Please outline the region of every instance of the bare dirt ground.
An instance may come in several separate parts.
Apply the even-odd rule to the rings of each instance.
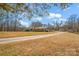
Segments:
[[[20,41],[8,43],[6,44],[0,44],[0,55],[3,55],[1,56],[5,55],[12,56],[13,55],[14,56],[18,55],[21,56],[19,55],[24,56],[30,56],[28,55],[33,56],[44,56],[42,55],[47,56],[54,56],[52,55],[57,56],[62,56],[60,55],[65,56],[79,56],[79,34],[76,34],[65,32],[64,33],[52,36],[44,38],[40,38],[33,40]]]

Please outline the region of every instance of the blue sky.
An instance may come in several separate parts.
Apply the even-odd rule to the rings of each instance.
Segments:
[[[30,25],[32,21],[39,21],[45,24],[49,24],[48,23],[52,24],[53,21],[57,20],[58,21],[63,20],[61,21],[66,21],[66,20],[69,16],[73,14],[77,14],[79,17],[79,4],[74,4],[72,5],[66,9],[63,10],[58,7],[55,6],[54,8],[54,6],[49,9],[48,8],[49,15],[45,17],[38,17],[32,18],[32,20],[31,21],[27,20],[21,21],[22,24],[28,26]]]

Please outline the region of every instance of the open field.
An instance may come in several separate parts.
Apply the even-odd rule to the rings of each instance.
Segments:
[[[18,37],[6,38],[0,38],[0,44],[9,43],[13,42],[20,41],[33,40],[37,39],[46,38],[52,36],[63,34],[65,32],[54,32],[51,34],[45,34],[41,35],[40,33],[40,35],[36,35],[28,36]]]
[[[66,32],[60,35],[53,36],[46,38],[41,39],[40,41],[40,39],[36,40],[30,40],[18,42],[11,43],[5,44],[0,44],[0,55],[34,55],[32,56],[37,55],[79,55],[79,35],[71,33]]]
[[[0,32],[0,38],[4,38],[15,37],[28,36],[37,35],[44,34],[48,34],[52,32]]]

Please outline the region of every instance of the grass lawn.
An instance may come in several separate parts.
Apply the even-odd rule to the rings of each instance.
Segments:
[[[44,34],[48,34],[52,32],[0,32],[0,38],[3,38],[14,37],[27,36],[37,35]]]
[[[14,56],[19,55],[23,56],[21,55],[28,55],[26,56],[30,55],[34,56],[39,55],[39,56],[43,55],[41,56],[46,55],[79,55],[79,35],[71,33],[63,33],[65,34],[57,35],[52,37],[44,38],[40,40],[41,39],[35,40],[30,40],[18,42],[11,43],[5,44],[0,44],[0,55],[9,55],[9,56],[13,55]]]

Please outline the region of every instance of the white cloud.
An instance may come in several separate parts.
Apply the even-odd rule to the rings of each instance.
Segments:
[[[66,11],[71,8],[69,7],[64,9],[62,10],[64,11]]]
[[[65,17],[64,19],[62,15],[63,14],[57,13],[49,13],[48,19],[49,18],[50,19],[62,21],[66,21]]]
[[[33,18],[32,20],[36,20],[41,21],[42,19],[42,17],[35,17],[37,18]]]
[[[62,18],[58,19],[61,21],[66,21],[68,19]]]
[[[48,19],[49,18],[61,18],[63,16],[61,14],[57,13],[49,13]]]
[[[79,6],[79,5],[77,6],[78,8]]]
[[[27,22],[23,22],[25,21],[20,20],[21,24],[27,27],[29,27],[29,23]]]

